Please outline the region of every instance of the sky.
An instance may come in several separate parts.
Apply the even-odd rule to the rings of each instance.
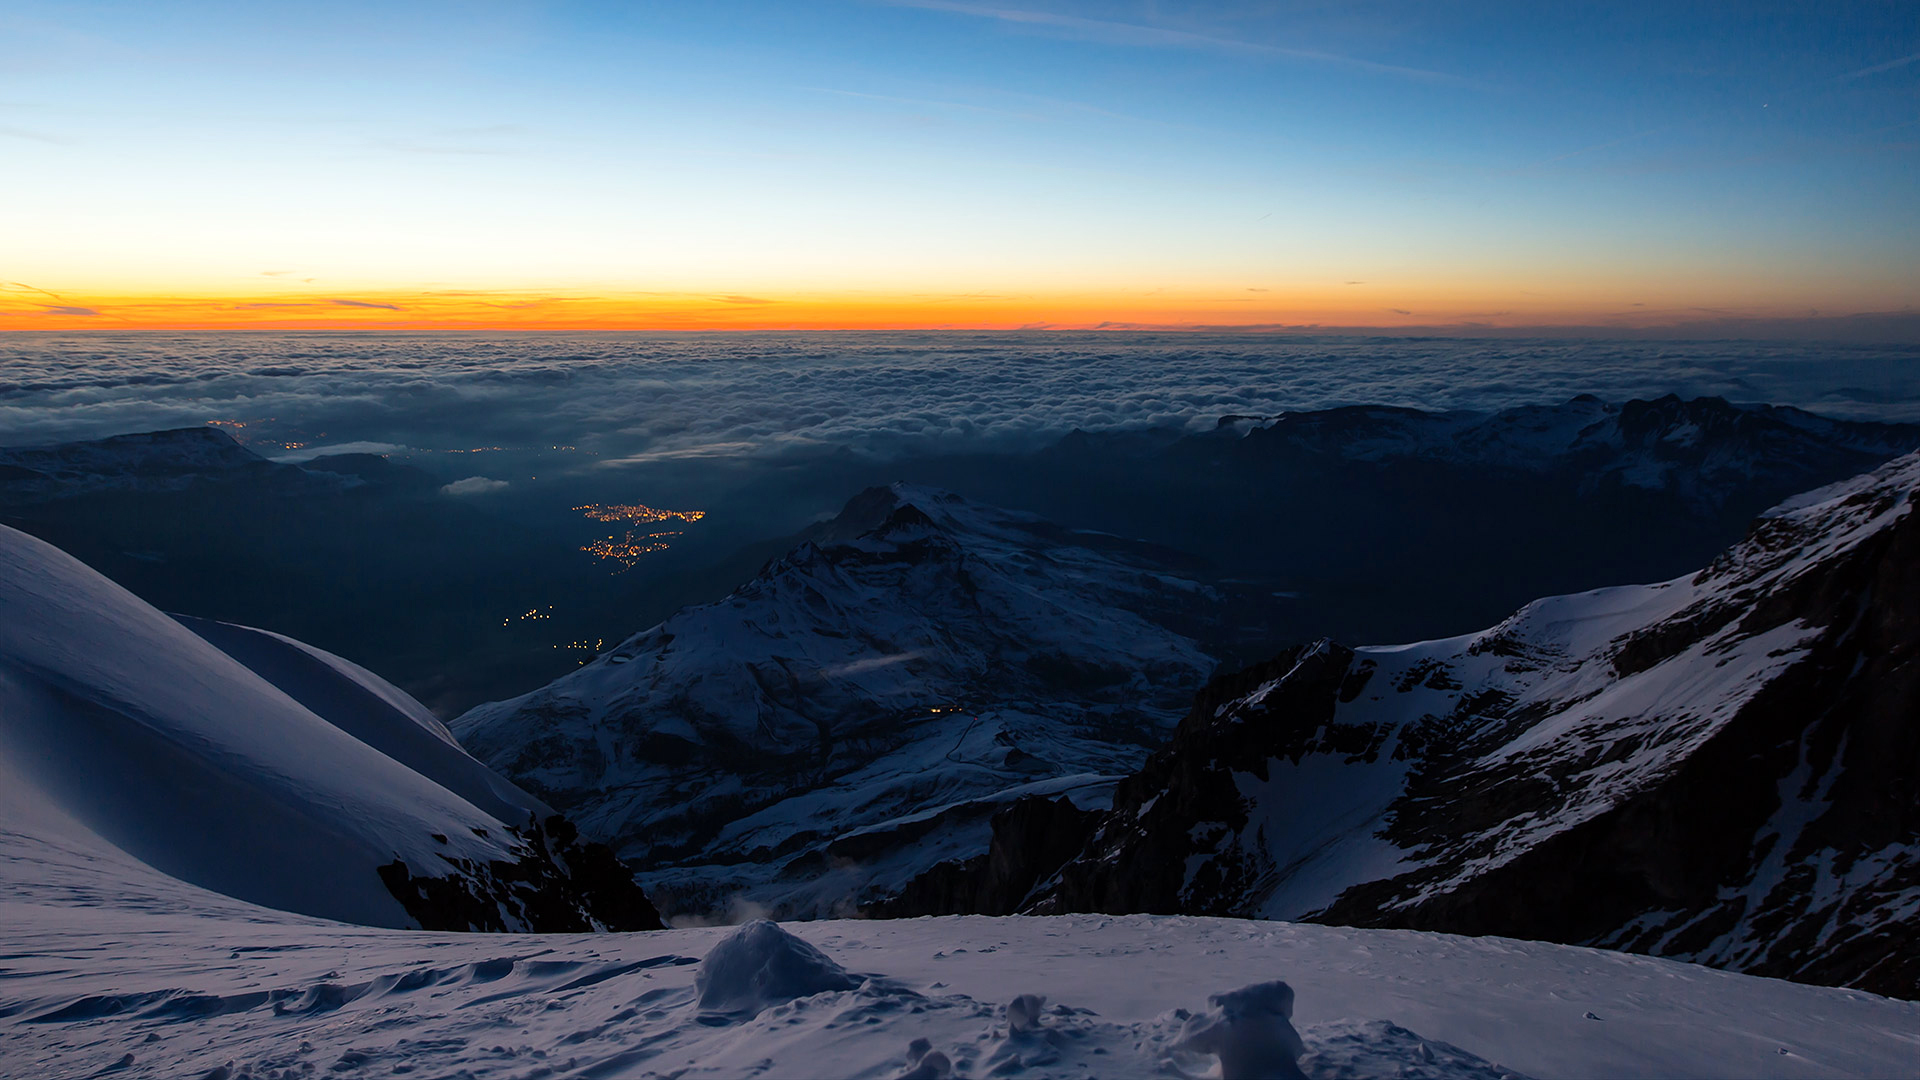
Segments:
[[[941,327],[1590,327],[1613,330],[1889,315],[1912,326],[1920,291],[1920,20],[1913,4],[1226,3],[921,0],[659,3],[0,3],[0,330],[296,327],[630,329]]]

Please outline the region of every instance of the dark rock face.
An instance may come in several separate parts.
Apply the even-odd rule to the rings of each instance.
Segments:
[[[1305,748],[1305,738],[1329,718],[1354,656],[1351,650],[1324,642],[1291,650],[1274,659],[1215,680],[1200,695],[1169,746],[1153,755],[1139,772],[1123,781],[1116,792],[1114,810],[1097,824],[1085,852],[1065,866],[1037,910],[1233,915],[1231,900],[1244,892],[1255,869],[1236,856],[1208,862],[1205,880],[1198,889],[1187,889],[1184,869],[1190,857],[1207,849],[1208,831],[1185,828],[1183,823],[1222,822],[1237,830],[1247,826],[1246,804],[1231,781],[1224,783],[1223,763],[1246,762],[1264,781],[1269,757],[1296,756]],[[1284,699],[1274,705],[1301,717],[1283,731],[1265,724],[1215,724],[1219,710],[1276,679]]]
[[[1792,503],[1755,524],[1747,539],[1691,579],[1542,600],[1482,634],[1397,648],[1351,650],[1321,642],[1213,683],[1164,749],[1124,783],[1092,839],[1027,910],[1185,913],[1284,918],[1598,944],[1803,981],[1920,997],[1920,787],[1920,454]]]
[[[1077,808],[1069,798],[1024,797],[991,818],[992,839],[987,853],[964,860],[948,860],[930,868],[912,879],[897,893],[864,906],[861,913],[873,917],[893,918],[932,914],[1007,915],[1017,913],[1033,892],[1035,886],[1083,848],[1101,814]]]
[[[516,861],[494,860],[484,863],[443,855],[451,873],[417,873],[400,859],[379,868],[382,881],[424,930],[508,932],[514,929],[535,932],[640,931],[662,929],[659,913],[634,880],[632,871],[603,844],[580,841],[576,828],[561,815],[549,816],[543,828],[530,821],[528,830],[510,829],[521,842],[522,857]]]

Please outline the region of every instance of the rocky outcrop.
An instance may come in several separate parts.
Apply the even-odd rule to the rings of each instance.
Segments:
[[[862,915],[885,918],[938,914],[1007,915],[1017,913],[1032,895],[1035,888],[1084,846],[1101,814],[1079,808],[1067,797],[1052,799],[1029,796],[1016,801],[991,817],[992,838],[986,854],[939,863],[916,876],[897,892],[863,906]]]
[[[604,844],[582,841],[572,823],[555,814],[544,823],[530,822],[527,829],[506,827],[518,843],[518,859],[482,861],[450,855],[440,856],[448,873],[434,874],[431,867],[411,868],[400,858],[379,868],[381,880],[424,930],[530,932],[646,931],[664,928],[657,910],[634,880],[634,872]]]
[[[1178,912],[1310,920],[1600,944],[1774,976],[1920,996],[1920,961],[1909,944],[1920,923],[1920,528],[1920,454],[1779,506],[1708,568],[1686,579],[1540,600],[1482,634],[1399,647],[1350,649],[1322,642],[1212,684],[1166,747],[1123,783],[1088,847],[1067,863],[1030,911]]]

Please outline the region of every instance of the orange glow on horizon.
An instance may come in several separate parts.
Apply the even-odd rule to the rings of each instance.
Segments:
[[[1709,315],[1767,318],[1805,314],[1806,305],[1783,297],[1759,304],[1695,297],[1663,303],[1576,298],[1571,290],[1497,302],[1486,298],[1494,289],[1372,286],[1359,282],[1333,286],[1099,293],[896,294],[846,293],[816,295],[648,293],[606,295],[475,290],[415,291],[357,289],[330,295],[170,296],[0,291],[0,331],[152,330],[593,331],[766,331],[969,329],[1197,329],[1481,328],[1611,326],[1629,330],[1705,320]]]

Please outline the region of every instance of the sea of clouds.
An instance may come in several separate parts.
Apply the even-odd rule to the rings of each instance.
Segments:
[[[1613,401],[1673,393],[1795,405],[1833,416],[1920,421],[1920,345],[1811,345],[1803,343],[1311,338],[1248,334],[874,333],[667,335],[436,335],[87,333],[0,338],[0,445],[31,445],[216,421],[245,422],[254,439],[367,449],[574,446],[604,462],[706,460],[842,448],[873,455],[1038,446],[1074,428],[1211,427],[1218,417],[1363,403],[1480,410],[1594,394]]]

